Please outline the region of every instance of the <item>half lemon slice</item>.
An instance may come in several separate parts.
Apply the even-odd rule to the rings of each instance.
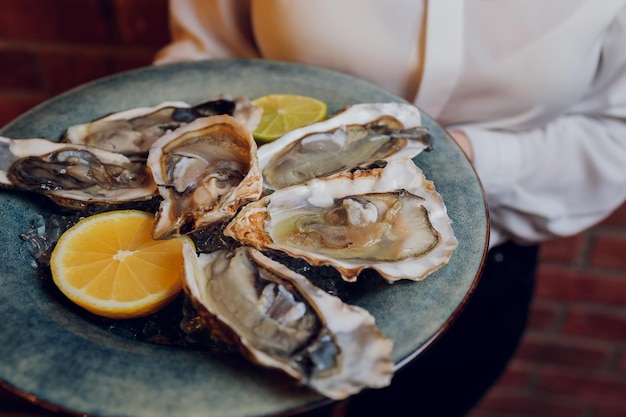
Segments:
[[[93,215],[78,222],[61,236],[51,255],[50,265],[53,280],[62,293],[76,304],[93,313],[105,317],[119,319],[142,317],[158,311],[174,299],[182,289],[183,267],[182,242],[186,237],[163,240],[153,240],[151,235],[154,222],[153,214],[136,210],[120,210]]]
[[[324,102],[315,98],[306,96],[285,94],[272,94],[257,98],[251,101],[253,105],[261,107],[263,111],[262,117],[260,123],[253,133],[254,138],[262,142],[272,141],[280,137],[288,132],[297,128],[323,120],[327,114],[327,104]]]

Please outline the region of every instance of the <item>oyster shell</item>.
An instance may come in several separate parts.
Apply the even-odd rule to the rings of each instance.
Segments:
[[[166,238],[188,233],[232,217],[242,204],[259,198],[262,191],[262,184],[256,154],[256,144],[249,130],[227,114],[197,119],[191,123],[163,136],[155,142],[149,152],[147,163],[151,170],[163,200],[156,215],[155,226],[153,233],[154,238]]]
[[[0,137],[0,182],[3,186],[45,194],[60,205],[73,208],[83,208],[89,204],[114,204],[152,199],[157,193],[157,187],[145,165],[133,162],[123,155],[86,146],[53,142],[43,138],[13,139]]]
[[[213,335],[221,340],[238,345],[241,352],[250,360],[264,366],[281,370],[302,383],[333,399],[343,399],[365,388],[378,388],[389,384],[393,373],[394,365],[390,357],[393,344],[375,325],[375,320],[365,309],[347,304],[311,284],[307,279],[252,248],[241,247],[232,252],[222,251],[197,256],[192,245],[186,242],[184,249],[186,279],[184,288],[202,319]]]
[[[308,180],[359,167],[364,167],[382,160],[386,161],[403,158],[412,158],[430,147],[427,129],[421,125],[420,111],[411,104],[390,102],[392,103],[368,103],[351,105],[326,120],[294,130],[275,141],[259,148],[259,160],[266,188],[277,189],[302,183]]]
[[[210,100],[191,106],[185,102],[177,101],[168,101],[152,107],[141,107],[118,112],[85,124],[75,125],[68,128],[62,137],[62,141],[79,144],[83,144],[129,155],[146,154],[153,143],[161,136],[201,117],[223,114],[231,115],[240,123],[246,125],[251,131],[258,125],[263,109],[252,105],[249,99],[244,97],[231,98],[227,96],[219,96]]]
[[[331,265],[348,281],[354,281],[363,269],[374,269],[390,283],[402,279],[421,280],[448,262],[457,244],[444,203],[431,181],[426,180],[422,172],[411,160],[400,159],[390,162],[383,168],[343,172],[279,190],[243,207],[224,229],[224,234],[234,238],[241,243],[262,250],[278,250],[291,256],[304,259],[313,266]]]

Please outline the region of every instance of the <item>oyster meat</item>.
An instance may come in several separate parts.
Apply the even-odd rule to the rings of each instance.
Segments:
[[[197,255],[192,245],[186,241],[184,249],[185,265],[185,290],[202,319],[215,337],[238,346],[243,355],[254,362],[267,367],[281,370],[302,383],[333,399],[343,399],[368,387],[377,388],[389,385],[395,367],[390,357],[393,345],[375,325],[375,319],[365,309],[347,304],[311,284],[307,279],[252,248],[240,247],[232,251],[222,251]]]
[[[414,106],[407,103],[367,103],[350,105],[326,120],[294,130],[275,141],[259,148],[259,160],[266,188],[277,189],[302,183],[308,180],[359,167],[364,167],[377,162],[405,158],[412,158],[430,146],[427,129],[421,125],[420,111]]]
[[[168,238],[191,232],[232,217],[240,207],[250,201],[258,199],[262,191],[262,183],[256,155],[257,146],[249,130],[229,115],[217,115],[198,119],[193,122],[163,136],[155,142],[149,152],[147,163],[150,168],[163,200],[156,215],[154,238]]]
[[[242,244],[262,250],[278,250],[290,256],[304,259],[314,266],[329,265],[335,268],[346,281],[354,281],[363,269],[374,269],[390,283],[401,279],[420,280],[447,263],[457,244],[445,206],[431,181],[426,180],[422,172],[411,160],[400,159],[389,162],[385,167],[339,173],[328,177],[313,179],[306,183],[281,189],[243,207],[224,229],[224,234],[234,238]]]
[[[88,123],[72,126],[66,129],[61,141],[92,146],[128,155],[136,155],[146,154],[153,143],[163,135],[195,120],[201,117],[223,114],[231,115],[240,123],[246,125],[250,130],[254,130],[260,121],[262,109],[252,105],[249,99],[245,97],[231,98],[227,96],[219,96],[210,100],[191,106],[185,102],[175,101],[168,101],[152,107],[141,107],[115,113]]]
[[[114,204],[153,199],[157,194],[157,188],[150,173],[144,164],[133,162],[123,155],[87,146],[53,142],[43,138],[15,139],[0,137],[0,184],[7,187],[42,193],[48,196],[60,205],[73,208],[83,208],[88,204]]]

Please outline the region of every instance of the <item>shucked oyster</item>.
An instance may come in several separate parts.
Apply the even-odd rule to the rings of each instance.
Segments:
[[[213,99],[191,106],[184,102],[177,101],[165,102],[152,107],[146,107],[136,108],[112,114],[89,123],[72,126],[67,129],[63,136],[62,141],[93,146],[127,155],[147,154],[151,145],[161,136],[201,117],[223,114],[231,115],[240,123],[245,125],[252,131],[258,125],[263,109],[252,105],[250,101],[245,97],[232,98],[224,96],[220,96]]]
[[[0,136],[0,184],[13,188],[42,193],[48,196],[61,205],[80,209],[87,204],[114,204],[126,202],[148,200],[156,196],[157,190],[151,175],[144,164],[134,163],[123,155],[85,146],[63,143],[58,143],[39,138],[25,139],[11,139]]]
[[[344,304],[340,299],[325,292],[311,284],[307,279],[251,248],[241,247],[232,252],[222,251],[196,256],[194,248],[187,241],[184,248],[185,266],[185,289],[201,317],[214,336],[230,343],[236,344],[247,358],[264,366],[281,370],[302,383],[333,399],[343,399],[365,388],[376,388],[388,385],[394,372],[391,358],[392,342],[384,336],[376,326],[374,318],[363,308]]]
[[[350,105],[329,119],[294,130],[275,141],[259,148],[259,161],[266,186],[272,189],[278,189],[316,178],[359,167],[364,167],[379,161],[413,157],[430,147],[427,129],[421,125],[421,116],[419,110],[411,104],[393,103],[369,103]]]
[[[256,154],[256,144],[249,130],[230,116],[219,115],[197,119],[191,123],[165,135],[155,142],[150,150],[147,162],[151,170],[163,200],[156,215],[155,227],[153,234],[155,238],[166,238],[184,234],[232,217],[241,205],[258,198],[263,190]]]
[[[362,269],[374,269],[389,282],[403,279],[420,280],[447,263],[457,244],[444,203],[431,182],[425,179],[421,170],[410,160],[400,159],[388,163],[385,167],[341,173],[282,189],[244,207],[226,227],[224,233],[243,244],[262,250],[277,250],[294,257],[302,258],[313,265],[330,265],[339,271],[345,280],[354,282]]]

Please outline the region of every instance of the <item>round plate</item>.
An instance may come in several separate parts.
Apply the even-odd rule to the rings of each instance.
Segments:
[[[46,203],[23,192],[0,192],[0,241],[3,245],[0,269],[0,383],[14,392],[19,392],[38,403],[82,414],[109,416],[246,416],[293,412],[325,403],[318,394],[247,362],[237,354],[219,354],[196,349],[171,347],[133,340],[93,324],[50,295],[23,249],[19,234],[29,229],[31,220],[39,214],[47,214]],[[292,93],[316,97],[328,103],[329,113],[351,103],[402,100],[368,83],[331,71],[296,64],[257,60],[216,60],[143,68],[98,80],[67,92],[36,107],[3,128],[0,135],[14,138],[41,137],[57,140],[68,126],[89,121],[109,113],[133,107],[146,106],[169,100],[200,102],[220,94],[243,95],[253,98],[270,93]],[[415,160],[442,196],[447,206],[459,244],[450,263],[420,282],[398,282],[360,297],[354,302],[372,312],[379,327],[394,342],[393,357],[398,369],[431,344],[458,313],[474,287],[486,253],[488,231],[486,207],[481,186],[470,164],[451,138],[424,113],[424,122],[432,134],[433,150],[419,155]]]

